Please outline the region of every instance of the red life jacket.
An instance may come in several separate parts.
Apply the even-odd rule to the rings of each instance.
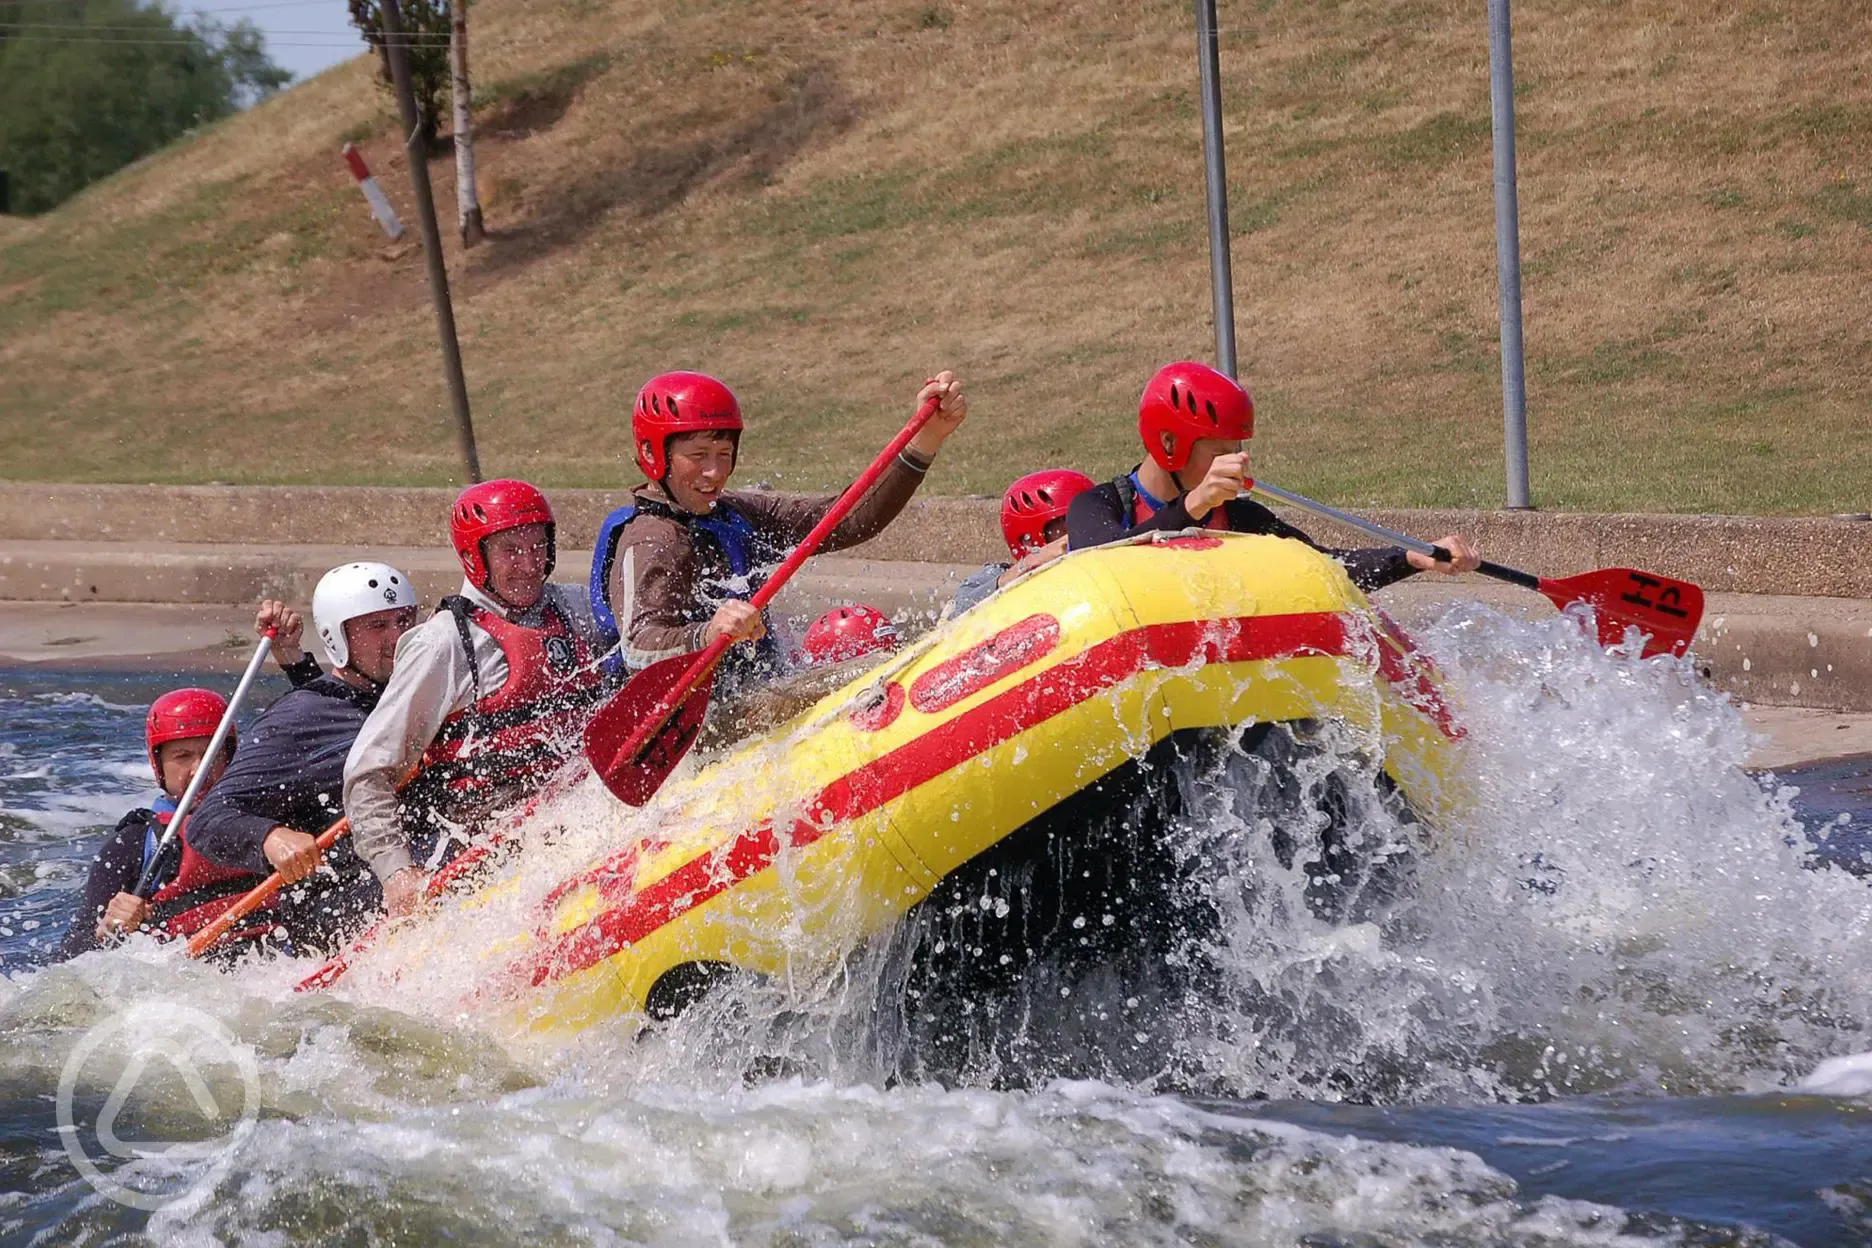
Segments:
[[[442,604],[454,615],[474,674],[476,697],[468,707],[448,717],[425,754],[415,781],[404,799],[460,824],[471,822],[498,808],[538,792],[565,761],[579,753],[583,729],[594,707],[615,687],[593,647],[550,601],[544,605],[544,622],[539,628],[520,625],[458,596]],[[478,664],[474,664],[470,622],[487,632],[501,648],[508,666],[507,680],[493,694],[481,695]]]
[[[186,823],[175,839],[180,847],[180,862],[174,877],[149,897],[151,908],[150,925],[169,938],[186,938],[210,924],[264,878],[245,869],[222,866],[195,852],[188,843]],[[276,926],[269,916],[277,897],[256,910],[254,921],[231,931],[226,939],[235,941],[267,935]],[[165,827],[169,823],[169,812],[156,812],[156,821]]]

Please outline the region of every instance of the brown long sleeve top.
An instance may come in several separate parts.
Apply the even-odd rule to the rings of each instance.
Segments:
[[[692,523],[697,518],[675,507],[657,487],[645,485],[633,493],[639,512],[621,531],[607,586],[610,604],[620,627],[622,659],[631,670],[701,647],[703,627],[726,599],[751,595],[765,581],[767,573],[825,516],[839,496],[803,497],[758,491],[731,491],[722,495],[716,510],[730,509],[746,521],[752,534],[749,574],[736,576],[719,541]],[[931,461],[906,448],[823,543],[821,552],[853,547],[877,535],[901,513],[922,482]]]

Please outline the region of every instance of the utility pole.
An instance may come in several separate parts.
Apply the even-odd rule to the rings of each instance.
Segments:
[[[1511,509],[1532,509],[1529,480],[1523,339],[1513,79],[1509,0],[1489,0],[1493,172],[1497,244],[1500,348],[1501,354],[1507,507]]]
[[[1213,304],[1218,368],[1230,376],[1237,377],[1237,364],[1230,250],[1230,239],[1220,90],[1216,0],[1195,0],[1199,65]]]
[[[406,149],[413,192],[416,200],[442,352],[457,423],[457,431],[469,483],[482,480],[438,226],[412,82],[407,42],[402,25],[398,0],[381,0],[385,42],[402,123],[407,134]]]

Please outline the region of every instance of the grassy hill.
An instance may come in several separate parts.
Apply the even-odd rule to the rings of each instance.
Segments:
[[[990,493],[1024,468],[1063,463],[1103,475],[1134,460],[1134,399],[1158,362],[1212,354],[1193,34],[1185,0],[476,0],[481,186],[495,239],[450,263],[484,465],[551,484],[627,484],[629,400],[652,371],[698,366],[728,378],[750,413],[746,475],[800,489],[838,484],[896,429],[922,376],[947,364],[968,378],[977,412],[934,478],[934,489]],[[1551,0],[1516,10],[1526,320],[1535,499],[1545,507],[1823,513],[1872,506],[1872,69],[1872,4],[1831,0]],[[410,194],[391,111],[361,58],[138,164],[35,223],[0,229],[0,476],[66,480],[449,482],[458,467],[419,251],[388,247],[338,160],[340,143],[356,139],[408,221]],[[1259,406],[1258,464],[1270,479],[1346,503],[1497,505],[1502,497],[1485,13],[1480,0],[1222,0],[1223,66],[1242,366]],[[438,201],[453,204],[451,160],[433,161]]]

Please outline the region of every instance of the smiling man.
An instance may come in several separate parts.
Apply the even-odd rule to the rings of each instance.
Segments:
[[[606,518],[596,542],[589,589],[592,612],[629,671],[705,646],[722,634],[749,644],[732,647],[722,665],[719,687],[729,692],[784,670],[785,660],[762,614],[747,602],[778,563],[836,503],[836,496],[809,498],[726,489],[737,464],[743,420],[737,399],[725,384],[703,373],[673,372],[656,376],[641,389],[631,419],[636,459],[647,478],[627,504]],[[916,400],[939,399],[938,411],[819,548],[832,552],[869,540],[898,516],[918,488],[939,449],[965,418],[968,404],[955,374],[945,371],[925,384]]]
[[[386,907],[393,916],[410,912],[423,895],[428,875],[418,856],[432,867],[447,857],[456,834],[478,828],[490,815],[537,793],[562,763],[578,752],[584,721],[613,685],[600,666],[601,650],[583,593],[549,581],[556,555],[556,524],[544,494],[521,480],[495,480],[472,486],[460,495],[451,512],[451,539],[466,576],[459,594],[445,599],[435,617],[405,635],[396,650],[394,672],[351,750],[345,766],[344,801],[356,849],[383,885]]]
[[[360,561],[333,568],[319,581],[312,598],[312,619],[334,670],[299,685],[261,714],[220,783],[205,798],[188,825],[191,844],[208,861],[260,877],[278,869],[288,884],[274,912],[296,948],[329,949],[349,930],[380,907],[378,883],[346,841],[339,841],[328,856],[320,854],[314,838],[339,816],[346,756],[393,673],[399,640],[417,624],[418,596],[405,574],[386,564]]]

